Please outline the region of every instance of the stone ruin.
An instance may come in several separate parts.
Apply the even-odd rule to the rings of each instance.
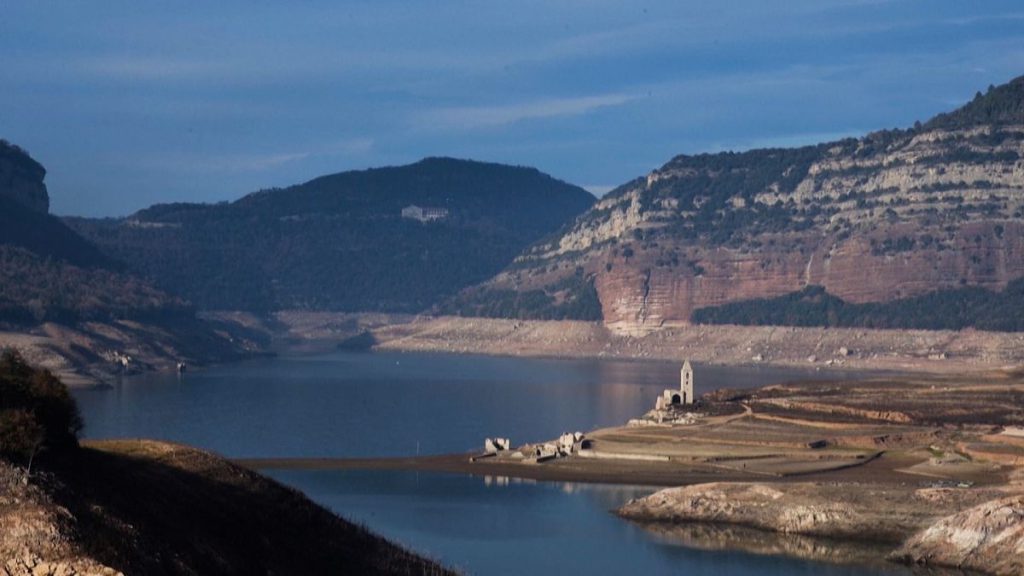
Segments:
[[[572,433],[563,433],[556,442],[552,442],[534,446],[531,455],[538,462],[542,462],[558,458],[567,457],[579,452],[585,439],[584,433],[578,432]]]
[[[506,452],[510,450],[511,446],[511,441],[507,438],[486,438],[484,442],[484,454],[496,454],[500,452]]]
[[[527,459],[536,462],[543,462],[557,458],[567,457],[577,453],[586,447],[589,442],[581,432],[564,433],[555,441],[532,445],[527,445],[517,450],[513,450],[510,439],[506,438],[485,438],[483,453],[470,457],[471,462],[486,458],[506,458],[514,460],[520,460]]]
[[[695,401],[694,386],[694,375],[691,363],[686,359],[680,371],[680,384],[679,389],[666,389],[656,400],[654,409],[649,412],[639,419],[629,420],[628,426],[640,426],[670,424],[692,424],[700,417],[695,413],[681,411],[682,406],[692,405]]]

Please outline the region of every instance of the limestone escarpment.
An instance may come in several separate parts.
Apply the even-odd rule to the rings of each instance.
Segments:
[[[593,277],[606,324],[627,333],[643,333],[668,325],[688,323],[695,309],[743,300],[776,297],[816,285],[850,303],[882,302],[971,285],[999,291],[1024,274],[1024,141],[1023,78],[994,89],[957,111],[911,129],[875,132],[864,137],[793,149],[776,149],[677,157],[663,167],[610,193],[576,221],[562,236],[535,246],[488,285],[494,289],[534,290],[580,270]]]
[[[21,149],[0,139],[0,194],[36,212],[47,213],[49,208],[49,199],[46,187],[43,182],[46,172],[44,168]]]

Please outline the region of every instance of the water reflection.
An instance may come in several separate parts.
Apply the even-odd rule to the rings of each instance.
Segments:
[[[483,477],[450,474],[391,471],[314,471],[280,470],[268,472],[274,477],[301,490],[336,511],[406,545],[473,574],[689,574],[757,576],[793,575],[862,576],[870,574],[910,574],[903,568],[878,562],[875,556],[868,565],[841,565],[811,561],[811,554],[802,559],[778,555],[792,551],[784,546],[754,548],[757,554],[733,549],[741,541],[718,537],[719,547],[692,535],[687,540],[673,540],[670,533],[655,533],[649,528],[621,520],[610,512],[630,499],[646,496],[655,489],[648,487],[529,481],[499,476]],[[798,553],[807,543],[795,543],[791,550]]]
[[[316,357],[266,359],[193,372],[124,378],[113,390],[76,390],[89,438],[144,437],[179,441],[237,457],[339,456],[394,456],[462,451],[477,448],[484,437],[511,437],[513,444],[555,438],[561,433],[620,424],[649,409],[662,388],[678,385],[678,363],[604,360],[550,360],[428,354],[338,354]],[[630,499],[648,495],[653,488],[580,484],[395,471],[321,471],[279,470],[268,474],[305,492],[316,501],[401,543],[474,574],[617,574],[858,575],[901,572],[897,569],[832,565],[775,556],[764,556],[674,545],[608,513]],[[720,387],[749,387],[796,379],[820,378],[814,371],[696,366],[697,393]]]
[[[888,545],[853,542],[791,534],[781,534],[739,526],[702,523],[676,524],[661,523],[635,523],[652,535],[655,540],[664,544],[682,546],[692,549],[715,551],[741,550],[748,553],[763,555],[784,555],[798,558],[842,564],[854,564],[864,567],[889,567],[883,558],[894,549]]]
[[[81,390],[75,392],[86,420],[86,437],[148,437],[184,442],[236,457],[334,456],[366,457],[459,452],[476,448],[484,437],[510,437],[514,444],[553,438],[566,431],[584,431],[620,424],[650,409],[656,396],[666,387],[678,385],[677,363],[610,360],[563,360],[397,353],[365,354],[340,353],[316,357],[290,357],[252,361],[182,374],[149,374],[125,378],[112,390]],[[697,366],[697,393],[720,387],[744,387],[819,376],[812,371]]]

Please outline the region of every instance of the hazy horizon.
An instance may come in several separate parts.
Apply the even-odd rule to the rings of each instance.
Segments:
[[[658,167],[677,154],[806,144],[910,124],[966,103],[976,92],[1024,73],[1024,14],[1017,3],[1003,0],[977,5],[949,1],[805,0],[768,5],[750,0],[723,7],[714,2],[563,2],[406,4],[389,1],[344,3],[175,5],[24,3],[7,5],[0,32],[0,136],[25,148],[48,169],[47,181],[55,214],[91,216],[124,215],[157,202],[231,200],[258,189],[299,183],[331,172],[410,163],[427,156],[446,156],[529,166],[600,193]]]

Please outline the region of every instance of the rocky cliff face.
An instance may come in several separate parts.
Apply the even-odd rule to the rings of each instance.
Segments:
[[[46,187],[43,182],[46,171],[41,165],[30,157],[21,149],[0,139],[0,195],[8,198],[36,212],[47,213],[49,208],[49,199]]]
[[[979,96],[965,107],[908,130],[881,131],[864,137],[795,149],[778,149],[677,157],[661,168],[608,194],[559,237],[528,250],[515,264],[488,284],[491,289],[538,289],[582,270],[594,279],[606,324],[627,333],[645,333],[666,325],[687,324],[694,309],[747,299],[780,296],[815,284],[846,300],[855,303],[889,301],[942,289],[978,286],[998,290],[1024,273],[1024,77]]]

